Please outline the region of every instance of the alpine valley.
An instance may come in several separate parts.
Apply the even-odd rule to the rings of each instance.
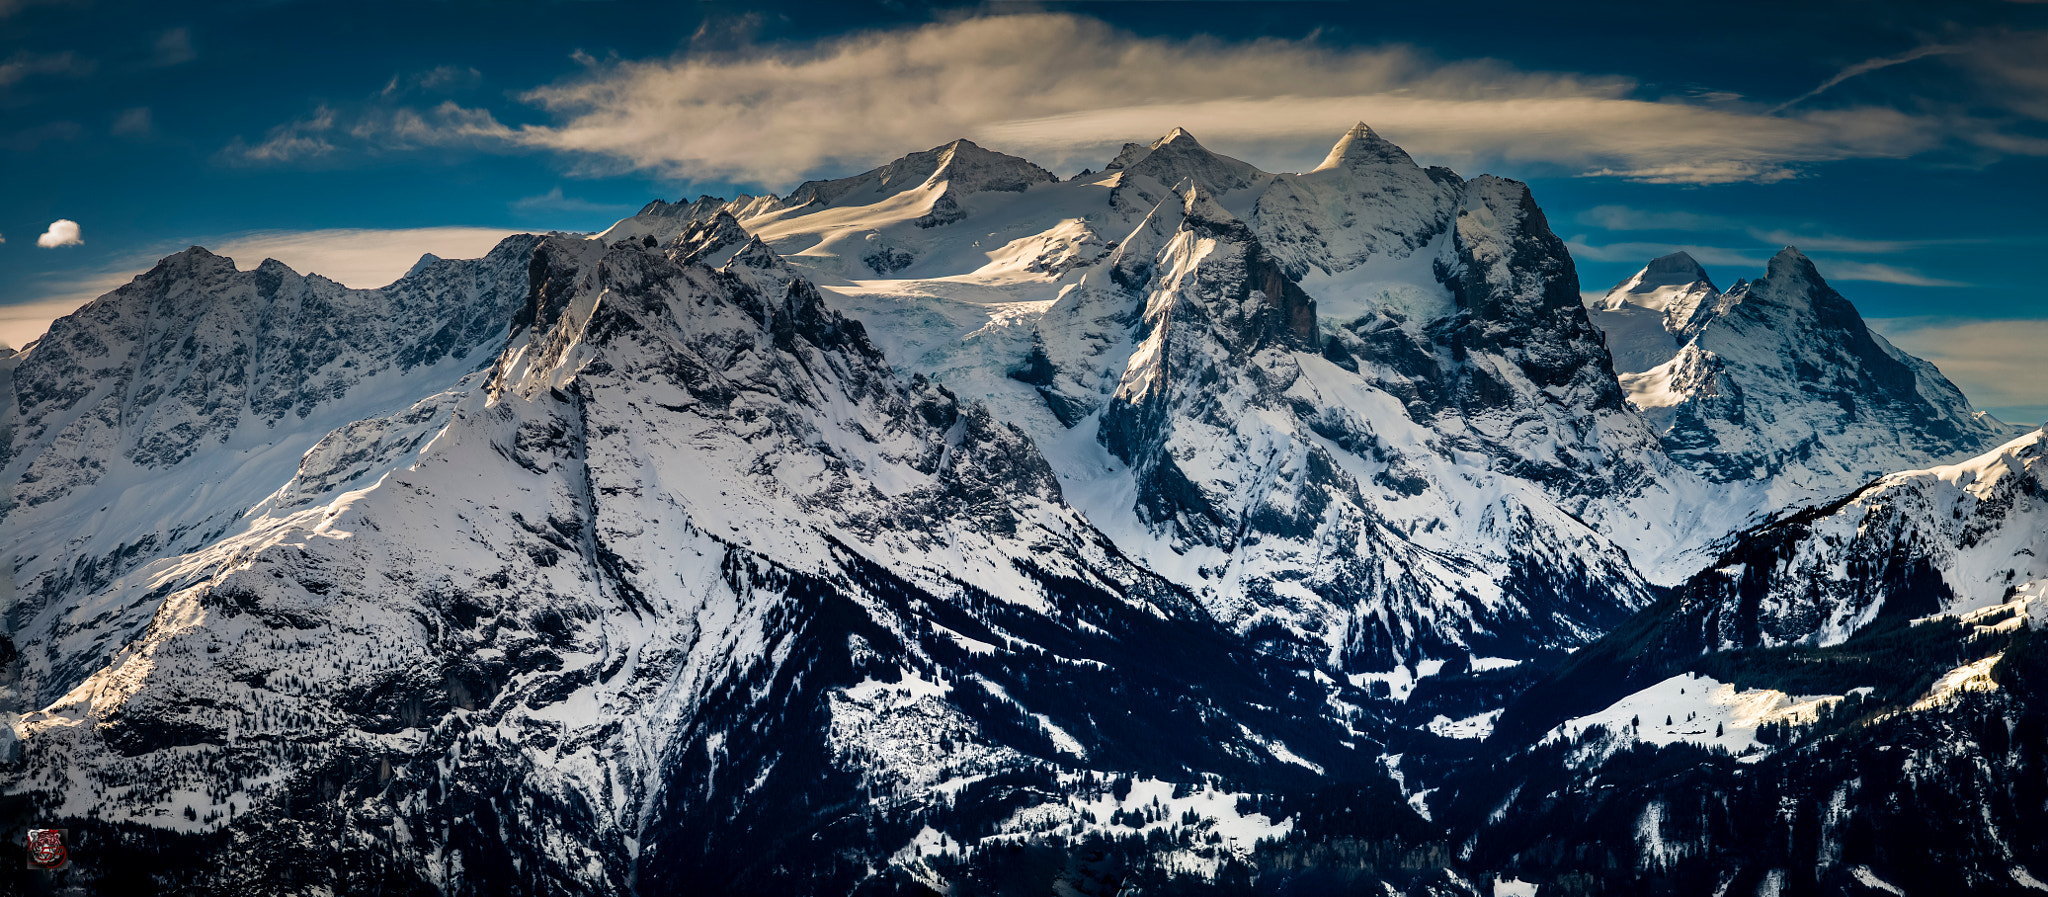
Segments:
[[[424,259],[399,281],[374,291],[191,247],[57,323],[0,367],[0,546],[17,596],[0,631],[0,814],[69,827],[77,888],[106,893],[341,894],[2019,894],[2048,888],[2048,437],[1980,414],[1934,366],[1887,344],[1797,248],[1724,291],[1689,256],[1669,255],[1590,303],[1567,250],[1524,183],[1424,167],[1361,123],[1311,172],[1270,174],[1175,131],[1070,179],[964,139],[783,195],[654,203],[602,233],[511,236],[480,260]],[[37,886],[8,867],[4,894]]]

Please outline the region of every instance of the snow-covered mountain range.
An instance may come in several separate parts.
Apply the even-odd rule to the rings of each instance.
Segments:
[[[963,140],[785,195],[653,204],[598,236],[515,236],[478,261],[427,261],[386,289],[354,291],[269,261],[248,272],[195,246],[73,315],[17,355],[0,464],[13,490],[0,512],[18,591],[0,646],[9,799],[92,832],[105,858],[191,853],[191,865],[92,866],[100,888],[149,887],[620,893],[686,879],[723,892],[998,891],[1039,870],[1071,888],[1328,877],[1411,893],[1474,893],[1481,866],[1456,858],[1442,817],[1486,789],[1451,774],[1493,722],[1550,726],[1564,653],[1724,604],[1727,637],[1692,652],[1839,641],[1902,600],[1918,614],[1977,611],[2033,579],[2029,441],[1956,468],[1895,476],[1820,509],[1876,474],[1969,455],[2015,434],[1969,407],[1933,367],[1882,343],[1795,249],[1724,295],[1689,258],[1661,258],[1589,310],[1569,254],[1523,183],[1424,167],[1361,123],[1310,173],[1270,174],[1175,131],[1070,179]],[[1885,598],[1935,576],[1953,598]],[[1727,560],[1764,550],[1805,559],[1770,565]]]
[[[1777,505],[1826,499],[1889,472],[1923,466],[1995,446],[2021,432],[1971,408],[1965,396],[1931,365],[1897,349],[1866,326],[1852,304],[1829,286],[1809,259],[1789,246],[1772,258],[1763,277],[1720,292],[1693,259],[1681,252],[1657,259],[1593,306],[1593,318],[1608,334],[1621,382],[1673,457],[1713,482],[1768,481]]]

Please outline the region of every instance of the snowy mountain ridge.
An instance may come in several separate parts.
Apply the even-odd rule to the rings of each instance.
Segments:
[[[1989,449],[2021,432],[1971,408],[1963,394],[1931,365],[1896,349],[1865,325],[1853,306],[1827,284],[1810,260],[1790,246],[1773,257],[1764,276],[1720,293],[1693,260],[1682,253],[1660,258],[1597,302],[1593,314],[1615,348],[1620,381],[1672,456],[1713,482],[1769,481],[1774,506],[1816,501],[1850,490],[1881,474],[1951,460]]]
[[[1803,467],[1736,475],[1748,450],[1698,388],[1681,404],[1713,442],[1632,404],[1598,315],[1657,303],[1679,359],[1712,359],[1729,384],[1806,350],[1834,367],[1764,410],[1804,421],[1866,380],[1933,445],[1967,408],[1932,368],[1875,340],[1800,256],[1722,295],[1690,261],[1653,263],[1610,309],[1583,306],[1572,259],[1524,183],[1424,168],[1361,123],[1312,172],[1274,175],[1208,150],[1181,129],[1070,181],[963,140],[781,196],[652,204],[599,237],[512,237],[480,261],[424,260],[387,289],[358,292],[269,262],[248,273],[196,247],[86,307],[16,359],[5,550],[29,592],[0,645],[0,710],[21,710],[5,794],[142,854],[200,856],[191,878],[220,889],[616,892],[667,879],[757,891],[996,890],[1013,847],[1113,842],[1162,890],[1334,843],[1378,857],[1354,882],[1415,894],[1472,894],[1432,813],[1466,811],[1446,787],[1467,747],[1437,731],[1482,730],[1563,655],[1659,613],[1742,528],[1864,443],[1807,439]],[[1915,477],[1773,525],[1793,526],[1877,496],[1932,495],[1869,554],[1983,579],[2029,546],[2028,448],[2009,459]],[[1787,620],[1840,563],[1832,554],[1768,584]],[[1828,535],[1828,550],[1879,531],[1877,504],[1858,525]],[[1113,876],[1070,856],[1067,881]],[[1939,531],[1941,510],[1982,530]],[[1789,320],[1819,348],[1776,332]]]

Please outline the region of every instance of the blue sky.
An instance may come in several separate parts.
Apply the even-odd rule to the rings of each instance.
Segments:
[[[1186,125],[1207,144],[1274,171],[1311,167],[1351,121],[1364,120],[1427,163],[1524,179],[1575,252],[1585,290],[1601,292],[1665,250],[1691,249],[1722,285],[1756,273],[1780,244],[1799,244],[1884,333],[1940,365],[1984,408],[2026,423],[2048,418],[2048,293],[2037,270],[2048,242],[2048,4],[1855,2],[1744,5],[1290,2],[888,3],[764,4],[584,2],[128,3],[109,0],[0,0],[0,338],[19,344],[55,315],[186,245],[201,243],[252,265],[268,254],[363,287],[394,276],[422,252],[473,255],[508,230],[598,229],[654,198],[785,190],[805,177],[842,175],[962,135],[1068,173],[1105,162],[1118,145]],[[77,243],[49,228],[57,220],[77,223]]]

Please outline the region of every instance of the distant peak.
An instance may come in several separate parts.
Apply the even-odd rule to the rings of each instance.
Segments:
[[[1351,127],[1338,141],[1316,171],[1372,165],[1397,164],[1415,166],[1414,161],[1404,150],[1379,135],[1362,121]]]
[[[1199,146],[1199,142],[1189,131],[1180,127],[1176,127],[1153,144],[1154,149],[1183,140]]]
[[[1141,159],[1149,151],[1145,145],[1133,142],[1127,142],[1123,146],[1116,157],[1104,167],[1103,172],[1123,170]]]
[[[1811,259],[1794,247],[1787,245],[1771,258],[1767,266],[1767,276],[1774,281],[1790,277],[1808,279],[1818,283],[1822,282],[1817,270]]]
[[[1663,287],[1704,284],[1710,288],[1715,288],[1707,272],[1687,252],[1678,251],[1651,260],[1633,280],[1632,291],[1643,292]]]

